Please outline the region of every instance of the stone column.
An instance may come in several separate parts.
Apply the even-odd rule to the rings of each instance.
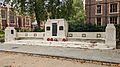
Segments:
[[[2,10],[0,6],[0,29],[2,29],[2,21],[1,10]]]
[[[107,24],[106,31],[106,35],[105,44],[110,47],[116,48],[116,29],[114,25],[115,24]]]
[[[16,23],[15,21],[16,24],[17,29],[18,27],[18,12],[16,10]]]
[[[29,16],[29,29],[31,32],[31,20]]]
[[[5,42],[7,42],[14,41],[16,37],[16,29],[15,31],[14,27],[7,27],[5,30]]]
[[[21,16],[21,26],[22,24],[21,29],[24,29],[23,22],[23,16]]]

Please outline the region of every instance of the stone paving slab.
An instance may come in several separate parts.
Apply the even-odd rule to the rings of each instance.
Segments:
[[[10,44],[8,45],[12,44],[10,45],[14,44],[19,45],[24,45],[22,44],[27,45],[35,45],[44,46],[48,46],[53,47],[51,46],[55,47],[53,46],[60,47],[66,47],[75,48],[88,49],[106,49],[104,50],[109,49],[114,49],[114,48],[107,45],[104,44],[106,43],[95,43],[85,42],[71,41],[62,42],[60,41],[57,42],[53,41],[46,41],[35,39],[37,40],[31,40],[27,39],[29,40],[17,40],[9,42],[5,42],[4,44]],[[56,44],[57,44],[57,45],[56,46]]]
[[[28,45],[0,45],[0,50],[4,51],[8,51],[21,52],[27,53],[40,54],[47,55],[58,56],[67,57],[79,59],[85,59],[90,60],[103,61],[107,62],[120,63],[120,50],[91,50],[85,49],[73,48],[69,48],[55,47],[40,46],[34,46],[30,45],[32,46]]]

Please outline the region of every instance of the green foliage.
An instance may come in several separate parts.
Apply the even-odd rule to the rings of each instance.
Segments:
[[[30,16],[34,16],[34,14],[38,23],[38,26],[42,20],[43,21],[44,21],[48,19],[48,17],[49,15],[49,18],[54,19],[58,19],[63,18],[67,20],[70,20],[73,15],[73,14],[77,13],[74,11],[73,2],[73,0],[61,0],[63,1],[59,0],[29,0],[27,3],[26,0],[11,0],[13,1],[9,0],[5,0],[5,2],[6,2],[13,6],[13,4],[17,11],[18,10],[21,14],[26,15],[24,14],[29,14]]]
[[[44,0],[35,0],[34,9],[35,14],[38,25],[39,26],[41,21],[43,21],[47,19],[46,13]]]
[[[73,17],[70,19],[79,21],[83,22],[85,19],[84,14],[84,10],[83,1],[81,0],[73,0],[73,4],[74,12]]]
[[[0,42],[4,42],[4,38],[5,34],[3,30],[0,30]]]
[[[3,30],[0,30],[0,34],[5,34]]]
[[[120,24],[116,24],[118,25],[115,25],[117,31],[120,31]]]
[[[0,42],[4,42],[4,38],[5,34],[3,30],[0,30]]]
[[[104,32],[106,27],[107,26],[98,26],[94,24],[87,24],[82,22],[76,21],[71,21],[73,22],[69,22],[69,32]]]
[[[15,28],[18,33],[20,29],[21,28]]]
[[[15,28],[17,32],[32,32],[30,30],[18,28]]]
[[[4,38],[0,38],[0,42],[5,42],[5,39]]]
[[[116,32],[117,36],[115,37],[117,37],[117,41],[120,41],[120,24],[114,26],[116,27]]]
[[[36,28],[35,29],[33,32],[45,32],[45,30],[44,29]]]

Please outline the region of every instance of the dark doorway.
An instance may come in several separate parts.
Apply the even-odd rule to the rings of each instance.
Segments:
[[[57,36],[57,23],[52,23],[52,36]]]

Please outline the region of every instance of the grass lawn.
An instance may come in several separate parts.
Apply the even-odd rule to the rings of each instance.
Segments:
[[[4,42],[4,38],[5,34],[3,30],[2,32],[0,29],[0,42]]]

